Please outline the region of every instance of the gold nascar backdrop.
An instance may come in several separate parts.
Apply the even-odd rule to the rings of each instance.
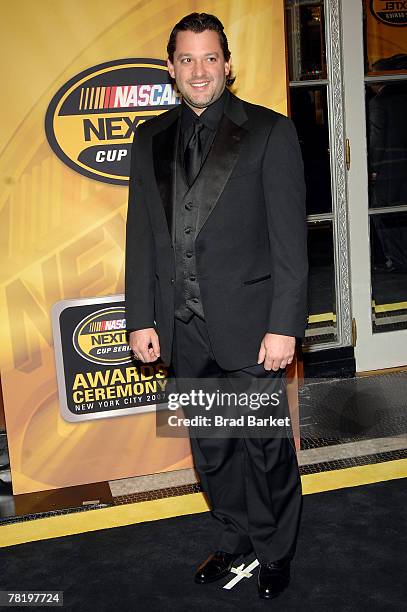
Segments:
[[[286,81],[283,0],[152,1],[116,0],[73,0],[69,2],[19,0],[2,5],[1,56],[6,59],[2,71],[5,92],[0,101],[1,234],[1,377],[14,490],[16,494],[183,468],[192,466],[188,439],[155,437],[155,410],[149,399],[164,389],[165,370],[148,371],[128,361],[123,336],[125,325],[122,302],[125,223],[130,145],[138,123],[181,103],[165,71],[166,45],[170,28],[184,15],[195,10],[215,13],[223,20],[229,37],[237,79],[236,92],[245,99],[286,112]],[[63,383],[70,393],[64,401]]]

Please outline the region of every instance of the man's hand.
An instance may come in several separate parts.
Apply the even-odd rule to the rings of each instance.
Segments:
[[[261,343],[258,358],[258,364],[264,361],[264,369],[278,371],[279,368],[284,368],[293,361],[295,349],[295,337],[270,333],[266,333]]]
[[[135,358],[140,360],[145,363],[152,362],[156,360],[160,355],[160,351],[159,338],[154,328],[146,328],[144,329],[132,331],[129,336],[129,345],[134,354]],[[148,347],[151,342],[152,347]]]

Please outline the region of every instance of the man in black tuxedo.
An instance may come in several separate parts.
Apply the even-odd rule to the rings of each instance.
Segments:
[[[142,124],[136,131],[132,151],[126,246],[126,317],[132,351],[142,362],[152,362],[161,357],[164,363],[171,364],[177,378],[220,378],[234,388],[237,382],[284,380],[285,369],[294,357],[296,338],[302,338],[306,324],[307,265],[305,198],[303,167],[296,131],[291,120],[271,110],[242,101],[226,88],[232,81],[230,52],[221,21],[212,15],[194,13],[183,18],[172,31],[168,45],[168,69],[184,99],[179,106]],[[302,504],[301,486],[294,444],[290,436],[190,438],[195,466],[221,531],[218,549],[196,571],[195,582],[206,583],[225,576],[239,555],[254,551],[260,563],[258,578],[259,595],[264,598],[276,597],[289,583],[290,563],[295,551]]]

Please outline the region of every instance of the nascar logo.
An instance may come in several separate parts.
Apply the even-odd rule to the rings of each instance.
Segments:
[[[126,327],[126,321],[124,317],[124,307],[112,307],[94,312],[82,319],[76,327],[73,336],[73,344],[75,349],[81,357],[91,362],[99,364],[121,364],[128,363],[132,361],[130,350],[127,342]]]
[[[148,84],[139,86],[135,85],[131,86],[126,85],[122,86],[104,87],[89,87],[81,88],[80,93],[79,110],[103,110],[117,108],[124,108],[174,105],[178,103],[178,94],[173,88],[171,84]]]
[[[126,325],[125,319],[115,319],[111,320],[93,321],[89,323],[89,332],[92,333],[102,331],[117,329],[125,329]]]
[[[58,91],[50,102],[45,118],[45,130],[49,144],[58,157],[71,168],[85,176],[108,183],[127,185],[129,179],[131,146],[135,130],[138,124],[172,108],[181,102],[180,95],[171,82],[165,62],[161,60],[149,59],[128,59],[109,62],[91,68],[75,76]]]

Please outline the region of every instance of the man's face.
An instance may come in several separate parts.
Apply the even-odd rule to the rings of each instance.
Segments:
[[[205,108],[218,99],[223,92],[226,82],[226,78],[230,71],[231,61],[226,62],[222,50],[218,33],[210,29],[198,34],[190,31],[178,32],[176,39],[176,48],[174,54],[173,62],[167,61],[168,69],[171,77],[175,79],[178,89],[187,103],[197,114],[201,114]]]

